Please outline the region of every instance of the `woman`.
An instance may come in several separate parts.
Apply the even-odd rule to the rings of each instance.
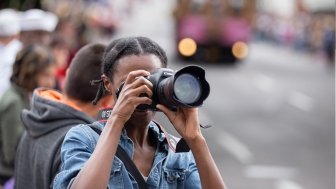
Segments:
[[[9,89],[4,93],[0,100],[0,185],[2,184],[14,174],[14,163],[16,148],[20,137],[23,132],[24,128],[20,118],[21,110],[29,107],[29,98],[35,88],[40,87],[54,87],[55,83],[54,71],[55,67],[52,57],[49,51],[44,47],[35,45],[24,47],[17,55],[13,67],[13,71],[10,79],[11,85]]]
[[[99,124],[103,129],[100,136],[87,125],[80,125],[71,129],[66,136],[61,150],[62,158],[62,170],[56,177],[54,181],[54,188],[107,188],[138,188],[139,186],[133,176],[128,173],[122,161],[115,156],[118,144],[127,152],[146,181],[148,188],[225,188],[224,183],[210,153],[205,140],[200,131],[197,108],[180,108],[176,113],[161,105],[156,107],[164,112],[180,135],[184,138],[192,152],[182,153],[175,153],[169,149],[165,135],[153,121],[154,112],[149,110],[140,110],[135,108],[141,104],[152,104],[152,84],[145,77],[158,68],[167,66],[167,58],[165,52],[154,42],[147,38],[141,37],[135,38],[122,38],[114,41],[106,48],[103,60],[103,72],[95,103],[104,95],[112,95],[115,99],[112,112],[105,124]],[[122,88],[117,98],[116,93],[123,84]],[[144,93],[148,95],[140,95]]]

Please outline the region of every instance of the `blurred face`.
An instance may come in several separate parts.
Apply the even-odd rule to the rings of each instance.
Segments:
[[[37,30],[38,31],[25,31],[21,33],[21,41],[25,44],[23,45],[34,44],[38,44],[47,46],[49,45],[51,40],[51,36],[49,32],[45,31],[41,31]]]
[[[113,83],[114,91],[117,91],[122,84],[126,79],[128,75],[131,71],[140,70],[145,70],[151,72],[152,72],[156,69],[161,68],[162,66],[160,59],[154,55],[142,55],[140,56],[132,55],[130,56],[124,57],[118,60],[115,73],[113,73]],[[154,116],[154,112],[150,111],[138,111],[136,109],[129,121],[151,121]]]
[[[56,67],[54,65],[50,65],[43,71],[37,75],[37,87],[44,87],[51,88],[55,87],[56,82],[55,73]]]
[[[57,67],[57,69],[65,69],[67,66],[67,59],[69,55],[69,53],[68,49],[61,47],[57,47],[52,50],[53,56],[55,59]]]

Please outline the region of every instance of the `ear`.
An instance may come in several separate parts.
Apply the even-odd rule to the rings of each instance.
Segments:
[[[103,73],[102,78],[104,87],[105,91],[106,91],[110,94],[112,94],[113,89],[111,80],[104,74]]]

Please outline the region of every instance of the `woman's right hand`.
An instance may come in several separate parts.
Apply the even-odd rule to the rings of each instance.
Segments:
[[[128,121],[131,116],[138,105],[142,104],[146,104],[150,105],[152,102],[151,98],[153,93],[152,92],[152,83],[144,77],[150,75],[149,71],[141,70],[137,70],[129,73],[120,92],[116,102],[113,107],[112,113],[109,119],[116,119],[124,124],[124,123]],[[144,94],[145,92],[145,96],[140,94]]]
[[[93,152],[89,157],[71,185],[71,188],[106,188],[109,182],[113,162],[117,149],[122,129],[133,113],[136,107],[141,104],[151,104],[152,102],[151,98],[152,94],[152,83],[143,77],[147,76],[151,73],[143,70],[137,70],[129,73],[124,81],[124,85],[113,107],[112,112],[100,135],[97,143]],[[147,94],[149,96],[139,96],[143,93]],[[122,82],[120,82],[115,86],[120,86]],[[80,153],[84,153],[82,150]]]

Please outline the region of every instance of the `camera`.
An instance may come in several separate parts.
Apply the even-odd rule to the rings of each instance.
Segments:
[[[198,66],[190,65],[192,66],[187,66],[175,72],[173,70],[166,68],[160,68],[155,71],[145,78],[152,82],[153,87],[152,104],[150,105],[142,104],[137,107],[137,109],[144,110],[148,110],[159,111],[156,107],[157,104],[161,104],[164,105],[172,110],[175,110],[179,107],[197,107],[202,105],[204,100],[207,98],[210,92],[210,87],[208,83],[205,78],[205,70]],[[122,85],[119,90],[121,92]]]

